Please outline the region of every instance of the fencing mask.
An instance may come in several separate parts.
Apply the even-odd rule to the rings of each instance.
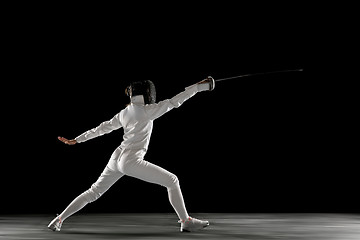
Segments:
[[[156,102],[156,90],[155,86],[153,82],[149,80],[145,80],[145,81],[134,82],[129,85],[126,90],[126,94],[129,96],[143,95],[144,100],[145,104],[152,104]]]

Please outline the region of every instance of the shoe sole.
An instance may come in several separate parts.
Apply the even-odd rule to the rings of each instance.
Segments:
[[[55,232],[56,231],[61,231],[57,229],[54,225],[52,226],[49,225],[48,228],[53,231]]]
[[[47,226],[50,230],[54,231],[58,231],[58,233],[61,229],[61,226],[60,228],[56,226],[56,219],[54,219],[54,220],[50,222],[51,223]]]
[[[209,226],[210,225],[208,222],[208,224],[204,226],[201,228],[194,228],[186,229],[182,229],[181,232],[194,232],[200,230],[201,230]]]

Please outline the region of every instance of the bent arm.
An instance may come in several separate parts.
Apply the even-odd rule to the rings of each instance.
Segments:
[[[161,101],[159,103],[155,104],[146,105],[146,109],[147,113],[152,120],[153,120],[161,116],[172,109],[180,107],[185,101],[192,97],[198,92],[209,90],[209,86],[208,82],[203,84],[195,84],[188,87],[182,92],[173,97],[173,98]]]
[[[76,142],[81,143],[99,136],[109,133],[114,130],[118,129],[122,126],[120,122],[120,113],[118,113],[110,120],[102,123],[97,127],[87,131],[75,138]]]

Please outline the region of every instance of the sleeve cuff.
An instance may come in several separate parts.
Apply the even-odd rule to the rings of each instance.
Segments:
[[[82,136],[84,135],[81,135],[75,138],[75,139],[77,143],[80,143],[85,141],[84,137]]]
[[[197,84],[198,91],[200,92],[204,91],[208,91],[210,88],[210,84],[208,83],[203,83],[201,84]]]

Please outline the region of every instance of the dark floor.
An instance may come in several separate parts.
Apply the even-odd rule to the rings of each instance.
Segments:
[[[53,232],[47,229],[47,224],[52,220],[53,216],[45,215],[22,215],[0,216],[0,239],[115,239],[215,239],[222,240],[227,239],[258,240],[275,239],[296,240],[300,239],[313,240],[321,239],[328,240],[360,240],[360,215],[344,214],[232,214],[210,213],[191,214],[197,218],[210,220],[210,227],[195,233],[180,233],[175,214],[78,214],[66,220],[63,225],[61,232]]]

